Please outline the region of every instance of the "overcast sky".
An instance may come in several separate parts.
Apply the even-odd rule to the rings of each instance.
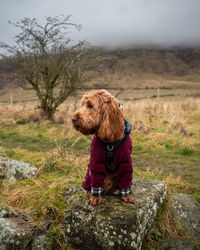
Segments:
[[[81,31],[75,31],[70,35],[75,39],[88,41],[93,45],[104,45],[113,47],[141,45],[146,44],[150,44],[166,46],[189,45],[196,45],[200,44],[200,0],[0,0],[0,40],[8,43],[12,43],[12,38],[16,33],[16,29],[7,23],[9,20],[16,21],[25,17],[37,18],[42,24],[45,16],[55,16],[60,14],[71,15],[71,21],[82,26]]]

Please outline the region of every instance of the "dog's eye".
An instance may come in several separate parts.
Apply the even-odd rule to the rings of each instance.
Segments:
[[[91,109],[93,108],[93,105],[89,103],[87,106],[90,110]]]

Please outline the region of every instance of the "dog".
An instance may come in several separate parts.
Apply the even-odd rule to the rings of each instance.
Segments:
[[[84,182],[82,183],[82,187],[86,190],[89,204],[94,205],[100,204],[102,199],[102,195],[106,195],[114,193],[118,189],[122,200],[125,202],[134,203],[134,200],[131,188],[132,184],[132,172],[133,172],[131,155],[132,151],[132,142],[129,135],[131,124],[124,120],[124,119],[122,110],[117,99],[104,89],[100,90],[93,90],[83,95],[81,102],[81,108],[72,115],[72,121],[75,129],[85,135],[93,134],[94,136],[91,143],[90,150],[90,160]]]

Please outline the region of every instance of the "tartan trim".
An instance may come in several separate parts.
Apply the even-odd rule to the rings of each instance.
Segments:
[[[120,189],[119,187],[119,190],[120,196],[125,197],[130,196],[132,192],[132,190],[130,186],[129,188],[125,189]]]
[[[91,195],[95,197],[99,197],[103,195],[103,187],[96,188],[92,187],[91,190]]]

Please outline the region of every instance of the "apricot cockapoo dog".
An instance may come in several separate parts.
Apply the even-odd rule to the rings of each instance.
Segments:
[[[121,197],[123,201],[133,203],[134,200],[131,189],[132,181],[132,171],[133,173],[131,156],[132,150],[132,142],[130,137],[131,127],[130,123],[124,120],[122,109],[120,108],[118,100],[105,90],[94,90],[84,94],[81,102],[82,106],[78,111],[73,114],[72,119],[74,128],[85,135],[94,134],[90,149],[90,160],[84,182],[82,183],[82,187],[88,192],[87,196],[89,200],[89,204],[94,205],[100,204],[102,195],[110,194],[114,192],[118,189]]]

